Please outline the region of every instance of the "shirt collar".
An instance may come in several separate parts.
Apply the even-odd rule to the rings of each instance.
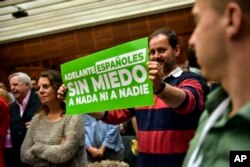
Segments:
[[[26,107],[31,93],[31,92],[30,90],[22,102],[22,103],[21,105],[18,101],[16,102],[24,108]]]
[[[172,76],[176,78],[180,76],[181,76],[181,75],[183,71],[180,67],[177,67],[177,68],[170,72],[170,74],[166,77],[164,79],[169,77]]]
[[[211,114],[214,110],[224,99],[228,97],[228,95],[222,87],[218,87],[218,88],[211,92],[207,97],[206,103],[206,107],[208,111],[208,113],[210,113]]]
[[[211,114],[214,110],[224,99],[228,97],[228,95],[222,87],[219,87],[213,91],[208,95],[206,103],[207,112],[208,112],[210,116]],[[221,126],[225,124],[228,120],[231,120],[238,117],[238,118],[240,117],[250,122],[250,113],[249,115],[250,107],[250,103],[247,103],[239,109],[239,110],[236,114],[236,115],[230,118],[229,115],[230,112],[232,107],[231,104],[228,107],[222,116],[217,122],[217,126]]]
[[[245,104],[243,107],[241,107],[238,113],[237,114],[242,117],[246,119],[250,122],[250,113],[249,115],[250,107],[250,103]]]

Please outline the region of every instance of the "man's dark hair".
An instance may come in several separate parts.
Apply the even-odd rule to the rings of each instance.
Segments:
[[[164,27],[165,28],[161,28],[153,32],[149,37],[149,41],[151,41],[152,38],[160,34],[161,34],[167,37],[170,45],[174,50],[178,44],[179,46],[179,41],[177,37],[177,33],[176,35],[175,31],[171,30],[168,29]]]
[[[198,63],[197,64],[197,60],[194,48],[193,47],[189,47],[188,50],[188,59],[190,67],[195,67],[200,69],[200,67]]]

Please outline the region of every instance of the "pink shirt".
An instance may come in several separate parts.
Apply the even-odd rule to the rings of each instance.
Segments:
[[[30,95],[31,92],[29,91],[27,95],[24,99],[21,105],[18,101],[15,102],[19,105],[20,111],[20,116],[22,117],[23,114],[27,105]]]

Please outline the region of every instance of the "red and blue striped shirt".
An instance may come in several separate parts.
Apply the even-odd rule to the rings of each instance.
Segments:
[[[197,126],[198,120],[204,108],[204,103],[207,92],[207,86],[205,80],[200,76],[191,72],[182,72],[177,76],[170,76],[163,80],[164,82],[182,89],[186,92],[186,97],[182,104],[177,108],[171,108],[157,96],[154,97],[155,101],[155,106],[142,107],[138,108],[109,111],[105,113],[103,120],[108,123],[117,124],[126,121],[134,115],[136,116],[138,128],[138,138],[139,152],[137,162],[137,167],[177,167],[181,166],[189,144],[189,141],[193,138],[195,130]]]

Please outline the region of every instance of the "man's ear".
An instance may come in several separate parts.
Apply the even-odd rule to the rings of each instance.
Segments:
[[[175,54],[176,58],[177,57],[180,55],[180,45],[178,45],[180,44],[176,45],[175,50],[174,48]]]
[[[243,18],[242,10],[237,3],[233,2],[229,2],[231,3],[228,3],[225,9],[225,15],[227,18],[227,27],[226,32],[229,38],[233,38],[240,34],[242,23]]]

